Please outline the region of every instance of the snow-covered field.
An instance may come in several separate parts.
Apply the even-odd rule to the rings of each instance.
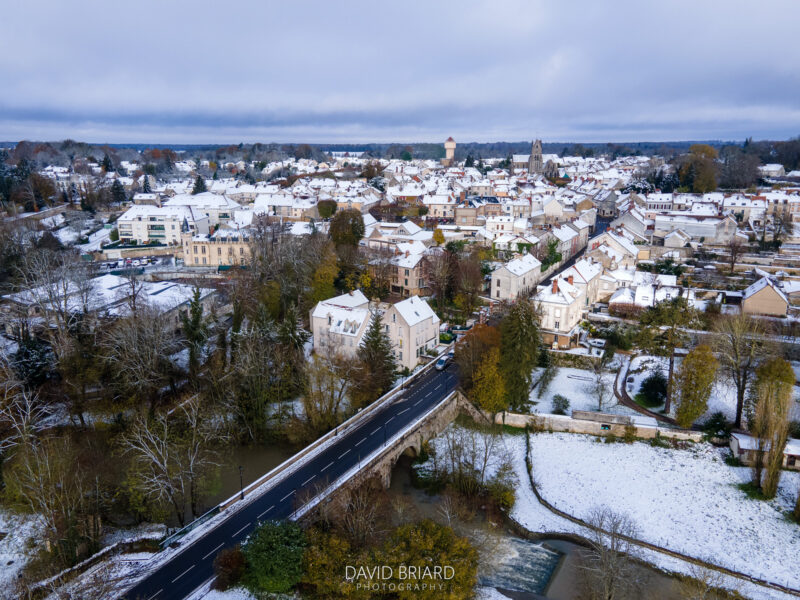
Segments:
[[[735,419],[736,407],[736,388],[718,373],[715,383],[708,401],[708,409],[698,422],[702,422],[710,415],[716,412],[722,412],[730,422]],[[629,368],[627,380],[633,377],[634,381],[625,383],[629,395],[632,399],[639,391],[643,381],[656,370],[660,370],[666,378],[668,371],[668,360],[664,357],[659,357],[643,355],[633,358]],[[794,398],[796,402],[793,413],[796,418],[800,418],[800,387],[794,386]],[[679,367],[682,358],[675,358],[675,370]],[[800,365],[794,362],[793,367],[796,373],[800,371]]]
[[[790,511],[800,487],[800,473],[784,472],[778,497],[770,502],[750,500],[735,486],[749,479],[749,469],[730,467],[724,463],[722,451],[705,444],[694,445],[688,450],[655,448],[645,443],[625,444],[600,444],[593,437],[567,434],[540,434],[531,436],[533,474],[542,496],[556,507],[576,517],[586,517],[594,507],[604,505],[628,514],[637,524],[641,539],[758,577],[800,588],[800,527],[785,518],[785,513]],[[539,521],[536,510],[530,525],[549,527],[553,520]],[[530,502],[524,501],[514,511],[525,519]]]
[[[588,389],[593,380],[593,374],[586,370],[574,368],[563,367],[558,370],[556,375],[540,399],[538,393],[538,386],[530,393],[531,407],[531,412],[544,414],[553,412],[552,398],[558,394],[565,396],[569,401],[570,405],[567,414],[574,410],[597,411],[598,407],[596,399]],[[639,413],[622,405],[618,404],[613,392],[615,373],[605,373],[604,380],[608,386],[608,394],[610,405],[604,407],[603,412],[618,414],[634,415]],[[533,376],[535,382],[540,378],[542,369],[536,369]]]
[[[13,598],[13,587],[17,575],[36,551],[36,547],[41,538],[45,522],[36,516],[28,515],[18,515],[8,511],[0,509],[0,562],[0,598]]]

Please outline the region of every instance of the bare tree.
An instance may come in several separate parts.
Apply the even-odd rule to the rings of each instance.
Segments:
[[[722,374],[735,385],[737,395],[736,416],[734,426],[738,428],[742,426],[743,411],[748,387],[761,357],[768,353],[770,349],[766,338],[764,328],[760,322],[746,314],[741,313],[734,316],[720,318],[715,327],[714,349],[719,361]]]
[[[590,546],[581,559],[581,570],[584,576],[584,586],[588,597],[592,600],[615,600],[625,597],[637,587],[636,574],[631,558],[634,554],[634,547],[630,539],[637,537],[637,529],[635,523],[626,515],[615,512],[607,507],[600,507],[592,510],[587,521],[590,527],[590,533],[588,539]]]
[[[120,318],[113,327],[109,328],[100,344],[104,357],[114,371],[114,386],[119,394],[130,399],[142,399],[148,401],[150,412],[154,411],[162,389],[167,386],[174,386],[174,375],[175,367],[171,360],[170,356],[175,347],[175,339],[164,316],[155,309],[148,307],[139,307],[137,311],[138,316]]]
[[[729,255],[730,272],[733,274],[737,263],[742,254],[746,251],[747,247],[739,235],[734,234],[727,244],[727,248]]]
[[[679,589],[680,597],[685,600],[724,600],[731,597],[730,591],[738,592],[737,588],[733,590],[726,589],[730,584],[731,577],[727,582],[724,575],[718,571],[692,564],[690,567],[689,577],[681,579]]]
[[[608,380],[609,369],[608,368],[610,360],[605,352],[603,356],[596,359],[587,359],[584,361],[591,378],[591,381],[586,384],[585,391],[592,396],[597,403],[597,410],[601,412],[606,409],[616,404],[615,397],[611,383]]]

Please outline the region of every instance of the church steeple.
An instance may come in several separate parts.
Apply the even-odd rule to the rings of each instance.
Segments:
[[[542,145],[541,140],[537,139],[532,143],[528,167],[529,175],[534,173],[539,174],[543,172],[542,153]]]

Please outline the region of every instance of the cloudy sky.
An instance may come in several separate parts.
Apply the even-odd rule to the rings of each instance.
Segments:
[[[614,141],[769,138],[783,139],[800,134],[800,46],[797,32],[800,4],[797,0],[541,1],[316,1],[308,0],[214,2],[173,0],[121,2],[11,0],[3,4],[0,43],[0,140],[75,138],[95,142],[157,142],[168,143],[440,141],[449,135],[464,141],[526,140],[535,136],[550,141]]]

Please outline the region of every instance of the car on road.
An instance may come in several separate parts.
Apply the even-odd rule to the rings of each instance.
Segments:
[[[446,368],[449,363],[451,359],[450,355],[448,354],[443,356],[438,359],[435,365],[436,370],[442,371]]]

